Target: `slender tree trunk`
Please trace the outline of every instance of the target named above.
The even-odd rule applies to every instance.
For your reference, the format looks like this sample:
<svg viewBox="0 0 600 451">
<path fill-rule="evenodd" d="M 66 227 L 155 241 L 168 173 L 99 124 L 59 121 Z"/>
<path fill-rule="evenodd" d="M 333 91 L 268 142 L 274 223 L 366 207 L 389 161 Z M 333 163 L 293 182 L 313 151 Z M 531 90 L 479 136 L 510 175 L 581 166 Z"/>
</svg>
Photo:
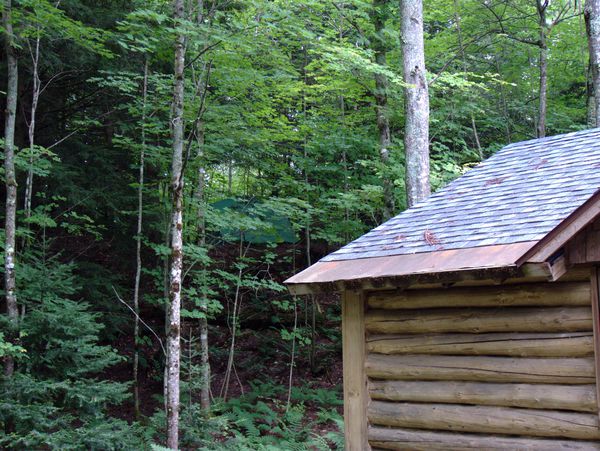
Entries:
<svg viewBox="0 0 600 451">
<path fill-rule="evenodd" d="M 393 181 L 388 173 L 390 156 L 391 134 L 389 122 L 387 105 L 388 101 L 388 81 L 386 76 L 380 73 L 375 73 L 375 87 L 374 96 L 376 107 L 376 120 L 379 133 L 379 149 L 380 159 L 384 167 L 383 184 L 384 205 L 383 212 L 385 221 L 395 214 L 395 205 Z M 375 62 L 381 67 L 387 66 L 387 56 L 384 33 L 385 23 L 385 9 L 389 0 L 373 0 L 373 4 L 371 12 L 371 17 L 375 32 L 373 39 L 372 47 L 375 55 Z"/>
<path fill-rule="evenodd" d="M 401 32 L 404 80 L 409 86 L 405 88 L 405 134 L 404 138 L 406 174 L 405 178 L 407 195 L 407 200 L 409 207 L 425 199 L 430 195 L 429 164 L 429 97 L 424 54 L 423 7 L 422 0 L 401 0 Z"/>
<path fill-rule="evenodd" d="M 207 303 L 208 299 L 206 275 L 207 268 L 203 268 L 201 295 L 199 308 L 203 315 L 199 320 L 200 332 L 201 377 L 202 383 L 200 393 L 201 410 L 207 411 L 210 407 L 210 373 L 208 331 L 208 307 Z M 201 126 L 199 130 L 198 147 L 198 159 L 200 163 L 198 169 L 198 183 L 196 193 L 196 199 L 198 206 L 198 215 L 197 213 L 200 242 L 200 246 L 205 247 L 206 241 L 204 185 L 206 176 L 206 172 L 202 162 L 204 139 L 204 133 Z"/>
<path fill-rule="evenodd" d="M 207 268 L 204 267 L 202 273 L 202 282 L 200 302 L 199 308 L 203 316 L 199 319 L 200 339 L 201 380 L 200 399 L 201 409 L 206 412 L 210 409 L 211 369 L 209 359 L 208 322 L 208 303 Z M 203 105 L 201 106 L 198 116 L 198 139 L 197 137 L 198 148 L 197 157 L 199 162 L 198 171 L 198 183 L 196 193 L 196 199 L 198 206 L 198 214 L 197 212 L 200 247 L 206 247 L 205 201 L 204 197 L 205 187 L 206 171 L 202 160 L 204 148 L 204 129 L 201 121 Z M 201 90 L 198 88 L 202 105 L 206 95 L 206 91 L 208 87 L 210 66 L 203 63 L 203 71 L 198 80 L 198 86 L 202 86 Z M 204 12 L 204 0 L 197 0 L 197 23 L 200 28 L 204 26 L 205 17 Z M 206 72 L 206 80 L 203 86 L 202 83 L 204 72 Z"/>
<path fill-rule="evenodd" d="M 546 12 L 549 1 L 537 0 L 537 8 L 539 19 L 539 77 L 539 105 L 537 129 L 537 138 L 543 138 L 546 134 L 547 98 L 547 78 L 547 59 L 548 55 L 546 21 Z"/>
<path fill-rule="evenodd" d="M 142 99 L 141 145 L 139 160 L 138 191 L 138 216 L 136 236 L 136 270 L 134 290 L 134 308 L 136 313 L 134 325 L 134 360 L 133 364 L 134 398 L 134 410 L 136 418 L 139 418 L 140 414 L 139 383 L 138 377 L 139 361 L 139 319 L 140 307 L 139 296 L 142 264 L 141 255 L 142 230 L 143 220 L 143 199 L 146 143 L 146 112 L 148 81 L 148 59 L 146 56 L 143 72 Z"/>
<path fill-rule="evenodd" d="M 585 18 L 590 58 L 591 80 L 591 84 L 593 96 L 590 100 L 591 104 L 589 108 L 591 112 L 590 117 L 592 126 L 596 127 L 600 126 L 600 0 L 586 0 L 585 5 Z"/>
<path fill-rule="evenodd" d="M 314 295 L 309 295 L 311 307 L 311 343 L 308 352 L 308 357 L 310 369 L 313 374 L 316 372 L 316 312 L 315 310 L 316 304 Z M 303 44 L 303 58 L 302 71 L 303 75 L 302 108 L 305 128 L 307 124 L 307 102 L 306 89 L 308 85 L 308 75 L 307 71 L 308 61 L 307 45 Z M 311 212 L 307 211 L 304 233 L 305 237 L 305 251 L 307 267 L 312 265 L 311 250 L 312 246 L 311 229 Z M 307 130 L 303 140 L 303 154 L 305 163 L 304 172 L 304 183 L 307 188 L 309 185 L 309 174 L 307 136 Z M 308 298 L 305 302 L 305 325 L 308 326 Z M 293 261 L 294 273 L 296 272 L 296 252 L 294 247 Z M 306 202 L 310 206 L 310 193 L 308 189 L 306 191 Z"/>
<path fill-rule="evenodd" d="M 40 38 L 38 29 L 34 47 L 31 51 L 32 65 L 33 72 L 32 77 L 33 84 L 32 91 L 32 99 L 30 115 L 30 119 L 28 127 L 28 137 L 31 156 L 30 155 L 29 164 L 26 181 L 24 207 L 25 218 L 31 218 L 31 210 L 33 187 L 33 178 L 34 150 L 35 138 L 36 116 L 38 103 L 41 90 L 41 81 L 39 77 Z"/>
<path fill-rule="evenodd" d="M 462 62 L 462 66 L 463 72 L 467 72 L 467 64 L 462 35 L 461 18 L 460 9 L 458 0 L 454 0 L 454 12 L 457 31 L 458 44 Z M 473 136 L 476 146 L 480 160 L 483 160 L 483 152 L 481 146 L 475 118 L 474 114 L 471 111 L 470 115 L 471 121 L 471 127 L 473 132 Z"/>
<path fill-rule="evenodd" d="M 175 47 L 174 76 L 174 88 L 172 106 L 172 146 L 173 150 L 171 182 L 172 198 L 171 243 L 171 263 L 169 293 L 169 331 L 167 339 L 168 356 L 167 361 L 168 374 L 167 393 L 167 446 L 172 449 L 178 449 L 178 438 L 180 391 L 180 339 L 181 334 L 180 325 L 183 255 L 183 208 L 184 182 L 183 165 L 184 129 L 183 119 L 184 97 L 185 39 L 183 33 L 178 33 L 176 38 Z M 174 0 L 174 14 L 175 26 L 180 26 L 180 21 L 185 18 L 184 0 Z"/>
<path fill-rule="evenodd" d="M 238 271 L 236 290 L 233 305 L 231 324 L 231 337 L 228 360 L 223 383 L 221 390 L 221 395 L 226 402 L 227 398 L 232 371 L 235 371 L 235 365 L 234 361 L 237 330 L 239 317 L 239 313 L 241 308 L 241 288 L 243 272 L 243 266 L 240 264 Z M 241 263 L 246 254 L 243 249 L 243 233 L 240 234 L 239 257 L 239 262 Z M 239 387 L 242 387 L 241 382 Z M 247 252 L 248 247 L 246 249 Z"/>
<path fill-rule="evenodd" d="M 499 88 L 500 100 L 503 115 L 505 119 L 504 124 L 506 136 L 507 143 L 512 143 L 512 133 L 510 123 L 510 117 L 505 89 L 502 83 Z M 494 53 L 494 60 L 496 71 L 499 76 L 501 72 L 501 68 L 498 56 Z"/>
<path fill-rule="evenodd" d="M 15 263 L 17 186 L 14 157 L 14 144 L 17 98 L 18 94 L 18 62 L 16 54 L 11 17 L 12 9 L 11 0 L 5 0 L 2 15 L 2 23 L 4 30 L 6 59 L 8 71 L 7 78 L 4 141 L 4 162 L 6 193 L 5 252 L 4 261 L 5 277 L 6 310 L 10 322 L 16 327 L 18 322 L 18 309 L 16 291 L 16 280 Z M 5 360 L 5 375 L 11 378 L 14 372 L 14 360 L 8 356 Z"/>
</svg>

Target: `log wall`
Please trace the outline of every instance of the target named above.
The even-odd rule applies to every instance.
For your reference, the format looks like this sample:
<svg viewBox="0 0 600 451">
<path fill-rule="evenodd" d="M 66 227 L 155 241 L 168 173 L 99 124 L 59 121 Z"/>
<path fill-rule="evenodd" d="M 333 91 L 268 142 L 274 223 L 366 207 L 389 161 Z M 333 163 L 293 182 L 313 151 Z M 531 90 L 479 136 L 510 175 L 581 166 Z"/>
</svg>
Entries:
<svg viewBox="0 0 600 451">
<path fill-rule="evenodd" d="M 368 394 L 369 445 L 375 449 L 521 449 L 542 450 L 563 449 L 600 450 L 600 426 L 598 412 L 590 279 L 579 281 L 525 284 L 506 286 L 412 290 L 366 294 L 365 331 L 365 370 Z"/>
</svg>

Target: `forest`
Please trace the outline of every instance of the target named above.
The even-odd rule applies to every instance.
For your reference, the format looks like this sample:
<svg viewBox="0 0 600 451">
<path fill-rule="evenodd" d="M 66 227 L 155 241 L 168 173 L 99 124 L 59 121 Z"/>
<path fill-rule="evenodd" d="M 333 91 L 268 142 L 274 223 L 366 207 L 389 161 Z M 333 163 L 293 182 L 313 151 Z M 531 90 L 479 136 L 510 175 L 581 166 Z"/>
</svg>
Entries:
<svg viewBox="0 0 600 451">
<path fill-rule="evenodd" d="M 595 127 L 600 120 L 600 4 L 598 0 L 148 0 L 2 0 L 0 88 L 3 121 L 1 186 L 2 296 L 0 320 L 0 449 L 118 450 L 316 450 L 343 449 L 340 302 L 335 294 L 291 296 L 283 281 L 432 193 L 509 143 Z"/>
</svg>

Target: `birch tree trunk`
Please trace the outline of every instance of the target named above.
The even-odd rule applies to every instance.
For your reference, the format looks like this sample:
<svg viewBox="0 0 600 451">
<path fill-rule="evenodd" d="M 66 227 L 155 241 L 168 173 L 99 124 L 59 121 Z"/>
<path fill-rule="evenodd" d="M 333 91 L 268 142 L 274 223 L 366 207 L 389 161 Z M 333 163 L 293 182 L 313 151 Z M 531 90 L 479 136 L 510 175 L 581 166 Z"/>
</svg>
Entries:
<svg viewBox="0 0 600 451">
<path fill-rule="evenodd" d="M 426 76 L 424 51 L 423 10 L 422 0 L 400 0 L 401 14 L 401 32 L 404 80 L 409 85 L 405 89 L 405 137 L 404 135 L 406 173 L 405 177 L 408 207 L 427 198 L 430 194 L 429 167 L 429 103 L 428 86 Z"/>
<path fill-rule="evenodd" d="M 4 138 L 5 149 L 4 162 L 6 191 L 5 254 L 5 278 L 6 310 L 10 322 L 16 326 L 18 321 L 18 311 L 16 291 L 16 283 L 15 264 L 17 187 L 14 158 L 14 142 L 17 100 L 18 94 L 18 66 L 11 18 L 12 8 L 11 0 L 5 0 L 2 15 L 2 25 L 4 29 L 6 59 L 8 72 L 7 77 L 5 121 Z M 14 372 L 14 360 L 8 356 L 5 360 L 5 375 L 10 378 Z"/>
<path fill-rule="evenodd" d="M 600 126 L 600 0 L 586 0 L 584 13 L 588 38 L 589 53 L 590 57 L 591 79 L 591 91 L 593 95 L 590 100 L 592 102 L 588 109 L 591 111 L 589 121 L 594 128 Z"/>
<path fill-rule="evenodd" d="M 180 395 L 180 324 L 181 292 L 183 257 L 183 191 L 184 185 L 183 162 L 184 132 L 183 116 L 184 102 L 185 37 L 181 32 L 176 35 L 175 49 L 174 72 L 174 88 L 172 104 L 172 167 L 171 181 L 172 199 L 171 244 L 171 262 L 169 292 L 169 330 L 167 340 L 167 446 L 172 449 L 178 449 L 179 401 Z M 174 0 L 174 16 L 175 26 L 180 26 L 180 21 L 184 19 L 184 0 Z"/>
<path fill-rule="evenodd" d="M 376 107 L 376 118 L 379 135 L 379 147 L 380 159 L 384 167 L 383 184 L 384 206 L 383 212 L 385 221 L 395 214 L 395 204 L 393 183 L 387 170 L 389 165 L 391 140 L 391 135 L 387 108 L 388 96 L 388 81 L 386 76 L 377 72 L 375 75 L 375 89 L 374 96 Z M 375 31 L 372 46 L 375 56 L 375 62 L 381 67 L 385 67 L 387 64 L 385 39 L 383 35 L 385 26 L 385 13 L 384 9 L 387 5 L 387 0 L 373 0 L 373 4 L 371 12 L 371 16 Z"/>
<path fill-rule="evenodd" d="M 148 59 L 146 56 L 143 72 L 142 99 L 141 147 L 139 161 L 138 190 L 138 212 L 136 236 L 136 268 L 134 288 L 134 307 L 135 311 L 134 334 L 134 360 L 133 364 L 134 410 L 137 419 L 140 415 L 140 409 L 138 371 L 139 367 L 139 315 L 140 311 L 139 296 L 142 264 L 141 255 L 141 249 L 143 218 L 143 198 L 146 142 L 146 135 L 145 131 L 148 78 Z"/>
</svg>

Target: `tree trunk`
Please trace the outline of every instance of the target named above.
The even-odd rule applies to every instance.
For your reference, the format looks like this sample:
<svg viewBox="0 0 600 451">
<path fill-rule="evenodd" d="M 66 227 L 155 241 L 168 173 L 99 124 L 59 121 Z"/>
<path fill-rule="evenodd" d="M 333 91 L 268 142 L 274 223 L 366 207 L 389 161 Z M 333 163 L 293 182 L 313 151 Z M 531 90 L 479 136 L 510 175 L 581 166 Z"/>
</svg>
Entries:
<svg viewBox="0 0 600 451">
<path fill-rule="evenodd" d="M 588 66 L 586 73 L 586 108 L 587 124 L 588 128 L 593 128 L 597 126 L 597 121 L 595 93 L 593 82 L 592 66 L 591 63 Z"/>
<path fill-rule="evenodd" d="M 31 51 L 31 55 L 33 68 L 32 80 L 33 84 L 32 91 L 32 98 L 30 116 L 30 120 L 28 126 L 28 137 L 31 155 L 29 161 L 29 166 L 27 174 L 26 183 L 24 207 L 25 218 L 30 218 L 31 214 L 31 208 L 33 188 L 33 172 L 35 135 L 36 117 L 38 103 L 41 90 L 41 82 L 39 76 L 40 37 L 40 31 L 38 28 L 37 32 L 38 34 L 35 41 L 35 47 Z"/>
<path fill-rule="evenodd" d="M 467 73 L 467 64 L 466 57 L 462 35 L 461 19 L 460 9 L 458 0 L 454 0 L 454 13 L 456 25 L 458 42 L 462 63 L 463 72 Z M 480 141 L 475 118 L 474 114 L 471 111 L 471 129 L 472 127 L 474 141 L 478 152 L 479 159 L 483 161 L 483 153 Z"/>
<path fill-rule="evenodd" d="M 178 439 L 180 380 L 180 319 L 183 255 L 183 205 L 184 185 L 183 162 L 184 132 L 183 116 L 184 102 L 185 36 L 179 32 L 176 37 L 175 48 L 174 75 L 174 90 L 172 104 L 172 171 L 171 178 L 172 200 L 171 245 L 171 263 L 169 293 L 169 330 L 167 340 L 168 355 L 167 360 L 167 446 L 172 449 L 178 449 Z M 184 5 L 183 0 L 174 0 L 174 18 L 176 26 L 180 26 L 179 22 L 185 18 Z"/>
<path fill-rule="evenodd" d="M 429 167 L 429 99 L 424 56 L 423 7 L 421 0 L 401 0 L 401 31 L 403 62 L 404 82 L 410 85 L 405 88 L 405 132 L 404 141 L 405 149 L 406 183 L 407 201 L 409 207 L 427 198 L 430 194 Z"/>
<path fill-rule="evenodd" d="M 548 55 L 546 21 L 546 13 L 548 2 L 543 0 L 537 0 L 537 8 L 539 19 L 539 24 L 540 28 L 539 33 L 539 45 L 540 49 L 539 62 L 539 106 L 537 130 L 537 137 L 542 138 L 546 136 L 547 95 L 547 57 Z"/>
<path fill-rule="evenodd" d="M 201 377 L 202 381 L 200 395 L 201 409 L 207 411 L 210 407 L 210 373 L 208 331 L 207 307 L 208 296 L 206 274 L 207 268 L 204 268 L 200 301 L 199 308 L 203 315 L 199 320 L 200 332 Z M 198 171 L 198 184 L 196 192 L 196 198 L 198 205 L 198 222 L 200 241 L 200 246 L 206 246 L 206 240 L 204 186 L 206 176 L 206 172 L 201 160 Z M 198 160 L 202 159 L 204 140 L 204 133 L 200 129 L 198 141 Z"/>
<path fill-rule="evenodd" d="M 204 63 L 202 72 L 198 80 L 198 87 L 203 90 L 198 89 L 199 96 L 202 100 L 197 120 L 197 127 L 198 133 L 197 142 L 198 146 L 197 157 L 199 161 L 198 172 L 198 183 L 195 195 L 198 206 L 197 217 L 198 217 L 199 243 L 201 247 L 206 247 L 205 199 L 204 198 L 206 171 L 202 161 L 204 146 L 204 132 L 202 124 L 203 106 L 204 101 L 208 87 L 210 66 Z M 202 274 L 202 284 L 199 308 L 203 315 L 199 320 L 200 336 L 201 383 L 200 396 L 201 409 L 206 412 L 210 409 L 210 405 L 211 371 L 209 359 L 208 324 L 208 305 L 207 268 L 205 267 Z M 204 0 L 198 0 L 197 5 L 197 21 L 198 27 L 203 27 L 205 18 L 204 13 Z M 203 72 L 206 72 L 206 78 L 203 86 L 202 78 Z"/>
<path fill-rule="evenodd" d="M 18 92 L 18 63 L 15 48 L 11 16 L 12 10 L 11 0 L 5 0 L 2 19 L 5 37 L 5 48 L 8 72 L 7 77 L 4 141 L 5 145 L 4 165 L 5 173 L 6 195 L 5 248 L 5 278 L 6 310 L 10 321 L 16 328 L 18 320 L 18 310 L 16 292 L 16 281 L 15 264 L 17 185 L 14 158 L 14 143 L 16 111 Z M 5 375 L 10 378 L 14 372 L 14 360 L 8 356 L 5 360 Z"/>
<path fill-rule="evenodd" d="M 592 86 L 591 92 L 595 95 L 590 99 L 591 103 L 589 109 L 591 112 L 590 117 L 592 126 L 596 127 L 600 126 L 600 38 L 600 0 L 586 0 L 585 5 L 585 18 L 589 49 Z"/>
<path fill-rule="evenodd" d="M 383 165 L 383 185 L 384 205 L 383 212 L 385 221 L 395 214 L 395 205 L 393 181 L 390 176 L 389 171 L 389 166 L 391 139 L 391 134 L 389 122 L 387 105 L 388 99 L 388 81 L 386 76 L 380 73 L 375 73 L 375 87 L 374 96 L 376 107 L 376 120 L 379 133 L 379 147 L 380 159 Z M 387 5 L 387 0 L 373 0 L 373 4 L 371 12 L 371 17 L 375 31 L 373 39 L 372 46 L 375 56 L 375 61 L 379 67 L 385 67 L 387 64 L 385 38 L 384 39 L 385 17 L 385 12 L 384 10 Z"/>
<path fill-rule="evenodd" d="M 139 303 L 139 294 L 142 264 L 141 257 L 141 248 L 143 217 L 143 198 L 144 180 L 146 137 L 145 133 L 146 111 L 148 80 L 148 58 L 146 57 L 144 65 L 142 93 L 142 112 L 141 135 L 141 146 L 139 164 L 138 189 L 138 215 L 136 237 L 136 268 L 134 292 L 134 308 L 136 312 L 134 326 L 134 360 L 133 364 L 134 400 L 134 412 L 137 419 L 140 415 L 139 384 L 138 378 L 139 358 L 139 314 L 140 310 Z"/>
</svg>

